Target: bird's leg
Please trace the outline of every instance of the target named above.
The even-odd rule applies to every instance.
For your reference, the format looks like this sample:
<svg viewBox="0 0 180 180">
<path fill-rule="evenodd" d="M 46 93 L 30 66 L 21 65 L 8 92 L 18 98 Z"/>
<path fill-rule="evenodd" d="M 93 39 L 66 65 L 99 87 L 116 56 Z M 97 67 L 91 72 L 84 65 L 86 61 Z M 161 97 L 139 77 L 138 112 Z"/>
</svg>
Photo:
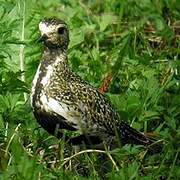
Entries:
<svg viewBox="0 0 180 180">
<path fill-rule="evenodd" d="M 78 146 L 78 148 L 84 147 L 89 148 L 103 150 L 107 149 L 107 147 L 110 149 L 115 149 L 113 148 L 118 147 L 117 144 L 118 144 L 115 139 L 115 137 L 111 136 L 107 136 L 107 134 L 103 135 L 102 133 L 98 134 L 100 133 L 96 133 L 92 134 L 83 134 L 69 139 L 68 143 L 69 143 L 74 146 Z"/>
</svg>

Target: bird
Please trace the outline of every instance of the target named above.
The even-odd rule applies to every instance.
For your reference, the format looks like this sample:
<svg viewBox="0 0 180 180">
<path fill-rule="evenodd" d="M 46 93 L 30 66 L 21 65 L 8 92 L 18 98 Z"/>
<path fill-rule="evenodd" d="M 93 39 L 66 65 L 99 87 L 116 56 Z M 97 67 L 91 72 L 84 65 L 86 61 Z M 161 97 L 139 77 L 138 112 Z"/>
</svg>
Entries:
<svg viewBox="0 0 180 180">
<path fill-rule="evenodd" d="M 83 143 L 89 145 L 101 144 L 102 142 L 109 143 L 115 139 L 119 139 L 121 144 L 134 144 L 148 146 L 152 145 L 155 141 L 154 139 L 149 137 L 133 128 L 126 123 L 115 109 L 108 98 L 97 90 L 97 89 L 84 80 L 69 67 L 68 62 L 69 29 L 67 24 L 63 20 L 56 18 L 44 18 L 39 24 L 39 29 L 41 36 L 39 41 L 43 43 L 44 51 L 42 57 L 33 80 L 31 94 L 31 104 L 34 115 L 41 127 L 45 129 L 49 133 L 59 138 L 63 137 L 65 129 L 66 130 L 74 132 L 78 132 L 78 135 L 73 137 L 67 137 L 67 141 L 75 145 Z"/>
</svg>

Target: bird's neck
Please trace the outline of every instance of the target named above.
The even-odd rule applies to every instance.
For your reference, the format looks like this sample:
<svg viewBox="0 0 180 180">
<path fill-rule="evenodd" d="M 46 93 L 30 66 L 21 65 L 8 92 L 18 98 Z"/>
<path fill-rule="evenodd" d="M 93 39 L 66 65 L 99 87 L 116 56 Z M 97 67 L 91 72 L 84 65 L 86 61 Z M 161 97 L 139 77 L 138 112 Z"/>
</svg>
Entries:
<svg viewBox="0 0 180 180">
<path fill-rule="evenodd" d="M 45 65 L 46 66 L 56 64 L 62 65 L 66 65 L 67 63 L 67 50 L 65 49 L 58 48 L 54 49 L 50 49 L 46 47 L 45 47 L 42 60 L 41 65 Z"/>
</svg>

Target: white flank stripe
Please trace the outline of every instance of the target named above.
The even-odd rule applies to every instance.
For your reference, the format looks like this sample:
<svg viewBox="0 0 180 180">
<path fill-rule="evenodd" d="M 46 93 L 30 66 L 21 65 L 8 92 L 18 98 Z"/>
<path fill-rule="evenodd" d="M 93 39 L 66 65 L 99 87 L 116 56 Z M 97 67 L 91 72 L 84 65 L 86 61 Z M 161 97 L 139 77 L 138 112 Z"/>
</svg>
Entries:
<svg viewBox="0 0 180 180">
<path fill-rule="evenodd" d="M 62 62 L 64 57 L 60 57 L 62 56 L 58 57 L 57 57 L 53 64 L 47 65 L 49 66 L 45 69 L 47 70 L 46 75 L 42 78 L 41 83 L 43 86 L 47 86 L 50 81 L 50 79 L 53 73 L 54 66 L 56 66 L 61 60 Z"/>
<path fill-rule="evenodd" d="M 47 67 L 47 71 L 46 76 L 43 77 L 41 81 L 41 83 L 44 87 L 45 86 L 49 83 L 51 75 L 52 75 L 53 71 L 53 67 L 54 66 L 50 65 Z"/>
<path fill-rule="evenodd" d="M 40 68 L 41 64 L 39 64 L 38 68 L 34 77 L 32 85 L 32 91 L 36 90 L 35 89 L 36 84 L 40 73 Z"/>
<path fill-rule="evenodd" d="M 40 63 L 37 70 L 32 83 L 31 93 L 30 102 L 32 107 L 33 96 L 35 92 L 35 88 L 37 83 L 38 77 L 39 79 L 40 69 L 41 63 Z"/>
<path fill-rule="evenodd" d="M 61 102 L 61 103 L 58 101 L 52 98 L 46 98 L 48 97 L 44 94 L 43 94 L 40 99 L 43 104 L 43 106 L 47 112 L 50 111 L 52 111 L 59 115 L 63 117 L 70 123 L 71 123 L 75 124 L 74 128 L 76 128 L 80 130 L 82 128 L 81 115 L 79 112 L 75 111 L 71 108 L 69 108 L 66 104 Z"/>
<path fill-rule="evenodd" d="M 63 61 L 63 57 L 64 59 L 63 55 L 58 57 L 57 57 L 53 64 L 51 64 L 47 67 L 47 71 L 46 74 L 42 79 L 40 83 L 44 86 L 47 86 L 50 81 L 51 75 L 53 74 L 53 70 L 54 66 L 56 66 L 59 62 Z M 41 64 L 43 62 L 41 62 L 38 67 L 37 71 L 33 80 L 31 92 L 31 106 L 32 104 L 32 99 L 35 92 L 36 85 L 39 77 L 40 72 L 41 74 L 40 70 Z"/>
</svg>

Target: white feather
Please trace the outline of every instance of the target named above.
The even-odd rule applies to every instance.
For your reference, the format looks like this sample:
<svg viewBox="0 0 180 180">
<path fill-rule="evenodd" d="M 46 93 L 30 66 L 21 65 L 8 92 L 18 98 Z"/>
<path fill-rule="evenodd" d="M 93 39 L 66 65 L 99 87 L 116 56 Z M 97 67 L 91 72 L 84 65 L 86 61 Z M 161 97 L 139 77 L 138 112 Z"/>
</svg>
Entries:
<svg viewBox="0 0 180 180">
<path fill-rule="evenodd" d="M 41 64 L 39 64 L 38 68 L 35 75 L 32 83 L 31 94 L 31 99 L 30 100 L 32 106 L 33 97 L 34 93 L 35 93 L 35 89 L 39 76 L 40 72 L 40 68 Z"/>
<path fill-rule="evenodd" d="M 69 105 L 67 105 L 64 103 L 58 101 L 50 97 L 51 98 L 46 98 L 48 97 L 44 94 L 43 94 L 40 99 L 43 105 L 43 106 L 47 112 L 49 111 L 53 112 L 52 111 L 57 114 L 63 117 L 70 123 L 76 124 L 75 125 L 74 127 L 80 130 L 81 130 L 82 126 L 81 117 L 81 113 L 69 107 Z"/>
<path fill-rule="evenodd" d="M 47 67 L 47 71 L 46 76 L 43 77 L 41 81 L 41 83 L 44 87 L 45 86 L 49 83 L 51 75 L 52 75 L 53 71 L 53 67 L 54 66 L 50 65 Z"/>
<path fill-rule="evenodd" d="M 51 32 L 55 31 L 56 27 L 57 26 L 49 25 L 48 25 L 42 22 L 40 22 L 39 25 L 39 29 L 41 33 L 41 35 L 45 34 L 49 34 Z"/>
<path fill-rule="evenodd" d="M 61 61 L 63 61 L 63 57 L 59 56 L 61 57 L 57 57 L 54 63 L 49 65 L 48 66 L 46 69 L 47 70 L 46 75 L 42 78 L 41 83 L 43 86 L 47 86 L 50 81 L 50 79 L 53 73 L 54 66 L 55 66 Z"/>
</svg>

